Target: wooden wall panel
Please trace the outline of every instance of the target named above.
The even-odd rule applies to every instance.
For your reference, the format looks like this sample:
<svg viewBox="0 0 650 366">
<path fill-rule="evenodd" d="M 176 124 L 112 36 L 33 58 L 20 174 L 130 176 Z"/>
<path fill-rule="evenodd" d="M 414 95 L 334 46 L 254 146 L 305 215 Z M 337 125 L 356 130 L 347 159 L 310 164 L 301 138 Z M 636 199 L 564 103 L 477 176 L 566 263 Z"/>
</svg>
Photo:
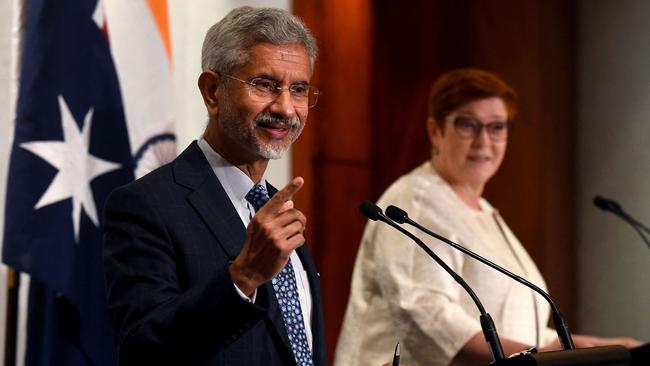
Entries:
<svg viewBox="0 0 650 366">
<path fill-rule="evenodd" d="M 310 115 L 310 124 L 294 149 L 294 170 L 307 178 L 307 185 L 296 201 L 308 217 L 308 235 L 322 278 L 329 355 L 331 360 L 347 300 L 351 270 L 364 223 L 355 209 L 362 198 L 377 199 L 390 183 L 416 166 L 429 156 L 429 144 L 425 134 L 426 104 L 430 85 L 441 72 L 458 67 L 478 67 L 494 71 L 514 86 L 520 96 L 520 113 L 504 164 L 486 189 L 486 197 L 497 207 L 538 264 L 546 278 L 552 295 L 571 323 L 573 319 L 575 246 L 574 219 L 574 82 L 575 14 L 573 1 L 465 0 L 416 0 L 408 2 L 357 0 L 294 0 L 294 12 L 303 18 L 318 38 L 321 53 L 316 79 L 324 92 L 323 98 Z"/>
<path fill-rule="evenodd" d="M 349 292 L 350 280 L 361 233 L 366 221 L 358 209 L 359 203 L 366 198 L 369 189 L 370 169 L 367 163 L 360 164 L 356 163 L 343 164 L 339 161 L 322 161 L 318 163 L 317 174 L 325 178 L 329 186 L 325 193 L 316 197 L 315 205 L 318 209 L 314 216 L 318 222 L 314 224 L 316 262 L 321 274 L 321 281 L 323 304 L 327 328 L 326 337 L 329 355 L 331 361 L 345 311 Z"/>
<path fill-rule="evenodd" d="M 294 2 L 294 13 L 302 17 L 318 38 L 320 58 L 316 68 L 316 78 L 314 82 L 324 92 L 317 105 L 310 113 L 306 139 L 300 138 L 294 149 L 294 171 L 305 176 L 306 187 L 296 199 L 296 204 L 308 217 L 307 234 L 321 277 L 329 360 L 333 360 L 333 355 L 349 293 L 350 279 L 360 237 L 365 221 L 358 210 L 359 203 L 366 198 L 369 187 L 372 156 L 371 152 L 370 101 L 372 14 L 369 0 L 330 0 L 326 1 L 307 0 Z"/>
<path fill-rule="evenodd" d="M 388 1 L 377 1 L 374 8 L 375 23 L 374 40 L 372 100 L 373 140 L 374 153 L 373 164 L 373 174 L 374 182 L 372 197 L 376 198 L 398 177 L 404 174 L 428 158 L 430 149 L 425 127 L 428 95 L 431 84 L 440 73 L 450 68 L 468 65 L 469 51 L 467 44 L 470 21 L 466 15 L 467 1 L 415 1 L 411 7 L 400 2 Z"/>
<path fill-rule="evenodd" d="M 485 196 L 494 203 L 529 251 L 545 276 L 552 295 L 569 320 L 573 319 L 575 273 L 573 268 L 575 261 L 574 246 L 573 163 L 575 154 L 573 147 L 575 122 L 573 106 L 574 83 L 573 78 L 574 7 L 571 2 L 526 2 L 502 0 L 491 3 L 477 1 L 470 10 L 476 33 L 472 56 L 473 62 L 478 66 L 494 70 L 511 83 L 520 94 L 520 115 L 509 145 L 507 156 L 499 173 L 490 183 Z"/>
</svg>

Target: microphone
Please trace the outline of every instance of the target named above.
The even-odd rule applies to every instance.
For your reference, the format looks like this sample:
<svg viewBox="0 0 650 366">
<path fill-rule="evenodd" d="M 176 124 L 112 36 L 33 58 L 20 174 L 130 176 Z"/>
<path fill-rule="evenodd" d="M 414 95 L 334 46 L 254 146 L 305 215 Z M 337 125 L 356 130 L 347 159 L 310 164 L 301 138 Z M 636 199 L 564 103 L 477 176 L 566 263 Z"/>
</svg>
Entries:
<svg viewBox="0 0 650 366">
<path fill-rule="evenodd" d="M 625 212 L 619 204 L 613 200 L 602 197 L 598 195 L 594 197 L 593 202 L 596 206 L 605 211 L 609 211 L 625 221 L 632 226 L 649 248 L 650 248 L 650 242 L 648 238 L 642 232 L 650 233 L 650 229 L 635 219 Z"/>
<path fill-rule="evenodd" d="M 433 259 L 462 286 L 474 302 L 479 310 L 480 314 L 480 321 L 483 333 L 494 361 L 497 361 L 505 359 L 503 348 L 499 340 L 495 325 L 491 317 L 485 310 L 482 304 L 474 292 L 465 281 L 444 262 L 427 246 L 417 237 L 400 226 L 387 217 L 378 206 L 368 201 L 363 201 L 359 208 L 362 213 L 372 221 L 381 221 L 394 228 L 411 239 Z"/>
<path fill-rule="evenodd" d="M 413 226 L 431 236 L 447 244 L 469 256 L 494 269 L 539 293 L 551 306 L 554 325 L 563 349 L 567 350 L 575 348 L 571 336 L 569 329 L 561 313 L 554 302 L 547 293 L 537 286 L 487 259 L 460 245 L 422 226 L 409 218 L 407 213 L 403 210 L 395 206 L 391 205 L 387 207 L 386 212 L 389 218 L 400 224 L 408 223 Z"/>
<path fill-rule="evenodd" d="M 594 204 L 603 210 L 608 211 L 610 211 L 616 213 L 622 212 L 621 206 L 616 202 L 612 200 L 605 198 L 601 196 L 597 195 L 598 196 L 595 196 L 593 200 Z"/>
</svg>

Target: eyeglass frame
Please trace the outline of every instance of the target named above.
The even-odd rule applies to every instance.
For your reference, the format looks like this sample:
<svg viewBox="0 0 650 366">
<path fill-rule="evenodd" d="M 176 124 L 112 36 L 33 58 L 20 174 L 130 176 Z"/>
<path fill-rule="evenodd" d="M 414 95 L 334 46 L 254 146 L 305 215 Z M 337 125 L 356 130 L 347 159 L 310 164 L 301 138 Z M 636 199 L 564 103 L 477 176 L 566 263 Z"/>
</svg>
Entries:
<svg viewBox="0 0 650 366">
<path fill-rule="evenodd" d="M 270 103 L 274 101 L 281 95 L 282 91 L 287 90 L 292 98 L 292 101 L 297 96 L 293 94 L 291 88 L 298 86 L 303 86 L 307 88 L 307 108 L 312 108 L 317 105 L 318 98 L 322 93 L 319 89 L 308 84 L 292 84 L 287 87 L 280 86 L 278 81 L 276 80 L 264 77 L 257 77 L 253 78 L 249 81 L 243 80 L 228 74 L 219 74 L 222 76 L 230 79 L 235 80 L 248 85 L 248 93 L 251 97 L 254 89 L 260 91 L 256 87 L 255 80 L 265 80 L 274 82 L 279 84 L 275 86 L 276 94 L 271 94 L 272 98 L 266 102 Z M 309 95 L 313 92 L 314 97 L 313 104 L 309 105 Z M 297 108 L 306 108 L 303 106 L 297 106 L 296 104 L 292 104 Z M 265 92 L 264 90 L 259 92 Z"/>
<path fill-rule="evenodd" d="M 491 141 L 496 142 L 503 142 L 508 139 L 510 131 L 513 129 L 514 125 L 511 121 L 496 121 L 485 123 L 476 118 L 467 116 L 455 116 L 451 121 L 455 131 L 461 138 L 468 139 L 475 139 L 482 134 L 484 128 L 485 129 Z M 467 120 L 472 121 L 472 135 L 465 135 L 459 131 L 458 122 L 460 120 Z M 495 136 L 491 129 L 495 126 L 500 126 L 504 127 L 504 136 L 501 138 Z"/>
</svg>

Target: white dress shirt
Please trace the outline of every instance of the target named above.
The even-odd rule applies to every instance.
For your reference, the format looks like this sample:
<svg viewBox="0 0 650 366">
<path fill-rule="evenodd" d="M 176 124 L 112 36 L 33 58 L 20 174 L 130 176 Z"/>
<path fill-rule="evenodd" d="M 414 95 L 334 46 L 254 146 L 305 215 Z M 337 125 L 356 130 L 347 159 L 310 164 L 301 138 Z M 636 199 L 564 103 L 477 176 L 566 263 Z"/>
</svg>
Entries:
<svg viewBox="0 0 650 366">
<path fill-rule="evenodd" d="M 397 342 L 401 342 L 401 361 L 410 366 L 446 366 L 473 335 L 481 331 L 478 310 L 468 294 L 420 248 L 408 238 L 384 223 L 369 221 L 362 238 L 354 269 L 350 297 L 335 356 L 335 366 L 381 365 L 388 359 Z M 482 198 L 480 204 L 482 210 L 475 210 L 466 205 L 435 171 L 430 163 L 426 162 L 391 185 L 378 202 L 379 207 L 395 205 L 404 209 L 413 220 L 487 258 L 543 288 L 545 284 L 541 275 L 529 255 L 492 206 Z M 543 346 L 556 339 L 554 331 L 547 327 L 550 309 L 545 300 L 531 290 L 477 261 L 413 228 L 406 226 L 469 284 L 492 317 L 501 338 L 508 338 L 530 345 Z"/>
<path fill-rule="evenodd" d="M 233 205 L 237 211 L 245 227 L 247 227 L 255 213 L 255 208 L 244 198 L 253 187 L 256 183 L 251 180 L 244 172 L 227 161 L 216 152 L 212 148 L 204 138 L 200 138 L 198 144 Z M 294 249 L 291 254 L 290 259 L 292 263 L 295 275 L 299 299 L 303 316 L 306 335 L 311 352 L 313 353 L 313 336 L 311 330 L 312 304 L 311 295 L 307 274 L 298 255 Z M 256 298 L 257 290 L 249 299 L 235 284 L 234 286 L 241 297 L 250 302 L 254 302 Z M 266 185 L 265 175 L 263 176 L 258 184 Z"/>
</svg>

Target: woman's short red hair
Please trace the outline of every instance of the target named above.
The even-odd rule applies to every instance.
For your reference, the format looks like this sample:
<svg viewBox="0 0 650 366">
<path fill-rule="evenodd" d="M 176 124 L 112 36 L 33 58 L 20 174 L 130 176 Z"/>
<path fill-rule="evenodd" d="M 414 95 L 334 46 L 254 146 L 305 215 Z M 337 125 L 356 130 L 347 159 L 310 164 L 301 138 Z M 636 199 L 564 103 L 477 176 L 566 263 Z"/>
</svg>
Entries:
<svg viewBox="0 0 650 366">
<path fill-rule="evenodd" d="M 452 112 L 463 105 L 476 100 L 495 97 L 502 99 L 506 107 L 508 115 L 508 120 L 511 121 L 515 118 L 517 111 L 517 95 L 513 88 L 496 75 L 490 72 L 478 69 L 468 68 L 462 68 L 449 71 L 441 75 L 432 86 L 429 98 L 429 115 L 442 129 L 446 117 Z"/>
</svg>

